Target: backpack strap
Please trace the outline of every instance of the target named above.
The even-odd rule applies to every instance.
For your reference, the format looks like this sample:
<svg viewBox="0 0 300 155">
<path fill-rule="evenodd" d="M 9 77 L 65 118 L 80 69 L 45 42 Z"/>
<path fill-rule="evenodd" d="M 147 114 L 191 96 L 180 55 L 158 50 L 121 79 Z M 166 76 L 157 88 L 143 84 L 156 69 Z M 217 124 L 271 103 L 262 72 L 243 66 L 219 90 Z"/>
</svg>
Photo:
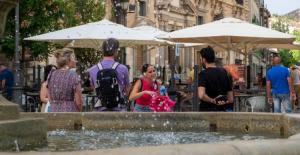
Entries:
<svg viewBox="0 0 300 155">
<path fill-rule="evenodd" d="M 103 70 L 103 67 L 100 61 L 97 65 L 97 67 L 99 71 Z M 94 87 L 97 88 L 99 87 L 98 81 L 96 80 L 97 81 Z"/>
<path fill-rule="evenodd" d="M 143 80 L 140 78 L 141 85 L 139 89 L 139 92 L 142 92 L 143 86 Z"/>
<path fill-rule="evenodd" d="M 114 62 L 111 68 L 115 70 L 116 74 L 118 72 L 116 70 L 120 63 L 116 62 Z M 119 80 L 118 74 L 116 78 Z M 121 90 L 120 91 L 121 93 Z"/>
<path fill-rule="evenodd" d="M 46 82 L 46 86 L 48 89 L 48 85 L 53 73 L 56 69 L 51 69 L 51 70 L 47 78 Z"/>
<path fill-rule="evenodd" d="M 100 70 L 103 70 L 103 67 L 100 61 L 97 65 L 97 66 L 100 72 Z"/>
<path fill-rule="evenodd" d="M 157 80 L 155 78 L 154 84 L 156 88 L 156 91 L 159 91 L 159 85 Z"/>
<path fill-rule="evenodd" d="M 119 63 L 118 62 L 114 62 L 114 63 L 111 68 L 115 70 L 116 70 L 116 69 L 119 65 Z"/>
<path fill-rule="evenodd" d="M 114 62 L 111 68 L 115 70 L 119 65 L 119 63 L 118 62 Z M 97 65 L 97 66 L 99 70 L 103 70 L 103 67 L 100 61 Z"/>
</svg>

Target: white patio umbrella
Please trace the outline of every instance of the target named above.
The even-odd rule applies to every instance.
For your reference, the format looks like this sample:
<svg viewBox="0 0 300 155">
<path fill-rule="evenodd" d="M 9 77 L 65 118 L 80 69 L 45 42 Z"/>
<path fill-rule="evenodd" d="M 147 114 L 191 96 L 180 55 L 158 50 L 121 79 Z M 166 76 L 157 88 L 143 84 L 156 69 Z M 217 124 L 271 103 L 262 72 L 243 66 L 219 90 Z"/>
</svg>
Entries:
<svg viewBox="0 0 300 155">
<path fill-rule="evenodd" d="M 251 45 L 251 49 L 255 49 L 270 48 L 288 49 L 293 50 L 300 50 L 300 43 L 296 42 L 291 43 L 293 44 L 287 43 L 289 44 L 253 44 Z M 204 48 L 212 44 L 204 43 L 197 43 L 199 44 L 193 43 L 186 43 L 186 46 L 183 47 L 189 47 Z M 211 46 L 214 48 L 219 48 L 220 50 L 220 47 L 215 45 Z M 237 48 L 239 49 L 243 49 L 245 48 L 239 47 Z M 224 44 L 222 44 L 222 46 L 227 46 Z"/>
<path fill-rule="evenodd" d="M 248 22 L 233 18 L 225 18 L 220 20 L 205 24 L 187 28 L 179 30 L 172 32 L 160 37 L 162 39 L 169 40 L 173 42 L 202 43 L 206 43 L 219 46 L 227 50 L 234 49 L 238 47 L 248 47 L 254 44 L 292 44 L 295 39 L 296 38 L 292 35 L 287 34 L 273 30 L 263 27 L 248 23 Z"/>
<path fill-rule="evenodd" d="M 119 24 L 114 23 L 105 19 L 98 22 L 90 23 L 74 27 L 64 29 L 56 31 L 35 36 L 27 38 L 24 40 L 40 41 L 44 41 L 56 43 L 64 45 L 75 48 L 93 48 L 97 49 L 101 47 L 103 41 L 109 38 L 115 38 L 119 40 L 121 46 L 148 45 L 160 45 L 161 42 L 154 40 L 150 37 L 144 34 Z"/>
<path fill-rule="evenodd" d="M 290 44 L 259 44 L 251 46 L 254 48 L 274 48 L 287 49 L 296 50 L 300 50 L 300 43 L 296 42 L 291 43 L 293 44 L 288 43 Z"/>
<path fill-rule="evenodd" d="M 216 45 L 228 51 L 228 60 L 230 60 L 230 50 L 234 50 L 238 48 L 245 48 L 245 54 L 252 45 L 261 44 L 292 44 L 295 39 L 293 35 L 283 33 L 263 27 L 248 23 L 248 22 L 233 18 L 225 18 L 220 20 L 205 24 L 187 28 L 175 31 L 167 34 L 159 38 L 175 42 L 198 43 L 207 43 L 212 45 Z M 195 93 L 197 95 L 197 89 Z"/>
<path fill-rule="evenodd" d="M 142 32 L 143 33 L 154 40 L 158 40 L 162 42 L 168 42 L 165 40 L 161 40 L 157 38 L 157 36 L 164 35 L 168 34 L 168 32 L 160 30 L 160 29 L 150 26 L 146 25 L 142 26 L 134 27 L 131 29 Z"/>
<path fill-rule="evenodd" d="M 146 35 L 156 41 L 161 42 L 160 46 L 161 45 L 172 45 L 179 44 L 181 48 L 188 47 L 190 47 L 202 45 L 203 44 L 193 43 L 180 43 L 172 42 L 167 40 L 159 39 L 160 36 L 163 36 L 168 34 L 169 32 L 164 31 L 154 27 L 146 25 L 142 26 L 140 26 L 132 28 L 134 30 L 139 31 L 145 35 Z"/>
</svg>

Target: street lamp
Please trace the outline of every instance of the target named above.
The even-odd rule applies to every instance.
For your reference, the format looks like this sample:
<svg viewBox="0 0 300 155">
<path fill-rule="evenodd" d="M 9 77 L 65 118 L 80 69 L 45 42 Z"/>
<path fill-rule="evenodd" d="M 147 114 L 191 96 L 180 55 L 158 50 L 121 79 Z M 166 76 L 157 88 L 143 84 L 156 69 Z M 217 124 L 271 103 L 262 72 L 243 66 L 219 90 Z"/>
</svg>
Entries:
<svg viewBox="0 0 300 155">
<path fill-rule="evenodd" d="M 22 101 L 22 94 L 23 88 L 21 72 L 20 65 L 20 38 L 19 17 L 19 1 L 15 9 L 15 53 L 14 62 L 15 72 L 14 79 L 15 81 L 14 86 L 13 101 L 21 105 Z"/>
<path fill-rule="evenodd" d="M 128 8 L 129 0 L 114 0 L 113 2 L 115 10 L 116 22 L 116 23 L 124 25 L 126 25 L 126 19 L 125 21 L 126 17 L 127 10 Z"/>
<path fill-rule="evenodd" d="M 121 16 L 122 21 L 121 19 L 121 24 L 125 26 L 127 25 L 127 20 L 126 19 L 127 13 L 129 2 L 129 0 L 121 0 L 120 5 L 121 3 L 121 11 L 122 9 L 121 13 L 122 12 L 121 14 L 122 18 Z"/>
</svg>

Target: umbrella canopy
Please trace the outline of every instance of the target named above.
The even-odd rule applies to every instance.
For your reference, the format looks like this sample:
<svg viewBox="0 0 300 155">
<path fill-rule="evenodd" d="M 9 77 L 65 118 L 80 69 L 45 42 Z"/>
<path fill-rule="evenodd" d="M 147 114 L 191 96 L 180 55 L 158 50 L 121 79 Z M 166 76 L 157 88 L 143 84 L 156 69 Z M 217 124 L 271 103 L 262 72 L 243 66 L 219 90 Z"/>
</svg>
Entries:
<svg viewBox="0 0 300 155">
<path fill-rule="evenodd" d="M 172 42 L 167 40 L 159 39 L 161 35 L 162 36 L 166 35 L 170 32 L 163 31 L 157 28 L 150 26 L 140 26 L 132 28 L 134 30 L 139 31 L 145 35 L 146 35 L 156 41 L 160 42 L 162 46 L 163 45 L 172 45 L 179 44 L 181 48 L 189 47 L 200 46 L 203 44 L 195 43 L 178 43 Z"/>
<path fill-rule="evenodd" d="M 140 26 L 132 28 L 134 30 L 140 31 L 144 33 L 146 35 L 154 39 L 157 39 L 157 36 L 164 35 L 168 34 L 168 32 L 160 30 L 160 29 L 150 26 Z"/>
<path fill-rule="evenodd" d="M 179 30 L 172 32 L 160 37 L 162 39 L 169 40 L 175 42 L 200 43 L 204 43 L 215 44 L 227 49 L 232 49 L 234 43 L 236 47 L 237 46 L 243 46 L 251 44 L 284 44 L 291 43 L 295 40 L 294 36 L 273 30 L 263 27 L 248 23 L 248 22 L 233 18 L 225 18 L 220 20 L 205 24 L 187 28 Z M 222 45 L 226 45 L 225 47 Z"/>
<path fill-rule="evenodd" d="M 250 48 L 249 46 L 249 49 L 253 49 L 270 48 L 274 48 L 285 49 L 296 50 L 300 50 L 300 43 L 296 42 L 291 43 L 293 44 L 288 43 L 286 44 L 252 44 Z M 189 47 L 204 48 L 210 45 L 210 44 L 204 43 L 197 43 L 199 44 L 193 43 L 186 43 L 186 46 L 183 47 Z M 214 49 L 215 48 L 219 46 L 213 45 L 211 45 Z M 227 46 L 224 44 L 222 44 L 222 46 Z M 237 49 L 244 49 L 241 47 L 239 48 Z"/>
<path fill-rule="evenodd" d="M 56 43 L 69 46 L 67 47 L 82 48 L 95 48 L 97 49 L 101 47 L 103 41 L 109 38 L 115 38 L 119 40 L 121 46 L 147 45 L 158 45 L 162 43 L 155 40 L 151 37 L 139 32 L 132 29 L 119 24 L 114 23 L 105 19 L 98 22 L 90 23 L 82 25 L 61 30 L 56 31 L 35 36 L 27 38 L 24 40 L 40 41 L 44 41 Z"/>
<path fill-rule="evenodd" d="M 274 48 L 287 49 L 296 50 L 300 50 L 300 43 L 295 42 L 291 44 L 259 44 L 251 46 L 254 48 Z"/>
<path fill-rule="evenodd" d="M 164 45 L 175 44 L 171 42 L 166 40 L 159 39 L 157 36 L 165 35 L 169 33 L 168 32 L 160 30 L 160 29 L 150 26 L 146 25 L 142 26 L 140 26 L 132 28 L 133 30 L 138 31 L 141 33 L 142 33 L 153 40 L 159 42 L 163 45 Z"/>
</svg>

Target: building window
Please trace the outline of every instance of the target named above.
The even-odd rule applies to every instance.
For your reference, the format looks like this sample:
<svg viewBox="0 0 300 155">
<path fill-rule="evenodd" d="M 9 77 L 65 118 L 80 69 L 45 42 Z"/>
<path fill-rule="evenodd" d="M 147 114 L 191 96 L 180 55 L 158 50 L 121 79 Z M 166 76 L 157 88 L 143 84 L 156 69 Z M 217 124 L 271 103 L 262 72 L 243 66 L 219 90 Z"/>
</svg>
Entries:
<svg viewBox="0 0 300 155">
<path fill-rule="evenodd" d="M 219 20 L 224 18 L 223 13 L 221 13 L 216 15 L 215 15 L 213 19 L 214 21 Z"/>
<path fill-rule="evenodd" d="M 136 5 L 134 4 L 129 4 L 128 11 L 128 13 L 134 13 L 136 8 Z"/>
<path fill-rule="evenodd" d="M 238 59 L 235 59 L 235 64 L 240 65 L 242 64 L 242 60 Z"/>
<path fill-rule="evenodd" d="M 236 3 L 240 5 L 243 5 L 244 3 L 243 4 L 244 0 L 236 0 Z"/>
<path fill-rule="evenodd" d="M 139 1 L 139 16 L 146 16 L 146 2 L 144 1 Z"/>
<path fill-rule="evenodd" d="M 203 16 L 197 16 L 197 25 L 202 25 L 204 23 Z"/>
</svg>

